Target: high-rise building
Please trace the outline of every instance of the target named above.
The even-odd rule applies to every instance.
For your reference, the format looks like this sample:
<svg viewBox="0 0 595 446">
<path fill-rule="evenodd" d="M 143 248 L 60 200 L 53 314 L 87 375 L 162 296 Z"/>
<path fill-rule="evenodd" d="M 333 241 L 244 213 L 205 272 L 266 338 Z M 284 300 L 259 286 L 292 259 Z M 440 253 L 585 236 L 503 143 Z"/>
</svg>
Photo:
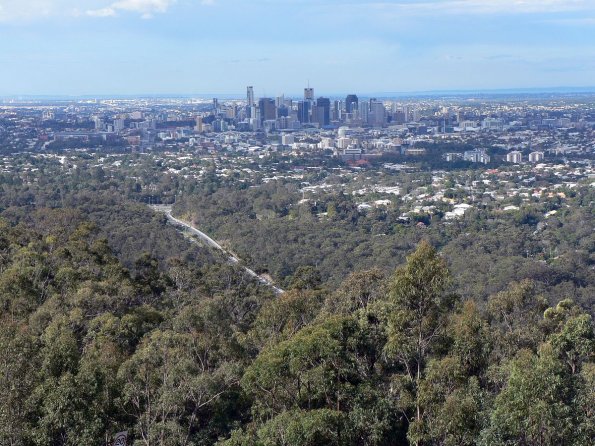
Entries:
<svg viewBox="0 0 595 446">
<path fill-rule="evenodd" d="M 247 98 L 246 113 L 246 117 L 249 119 L 254 117 L 254 110 L 255 106 L 254 97 L 254 91 L 252 86 L 248 86 L 247 89 Z"/>
<path fill-rule="evenodd" d="M 421 117 L 419 109 L 416 108 L 411 111 L 411 120 L 414 122 L 419 122 Z"/>
<path fill-rule="evenodd" d="M 250 107 L 254 106 L 255 105 L 254 98 L 254 93 L 253 86 L 248 86 L 247 89 L 247 106 Z"/>
<path fill-rule="evenodd" d="M 464 161 L 469 161 L 475 163 L 479 163 L 488 164 L 490 161 L 490 157 L 487 153 L 485 149 L 477 149 L 470 151 L 465 151 L 463 157 Z M 449 160 L 448 156 L 446 161 L 453 160 L 452 156 Z"/>
<path fill-rule="evenodd" d="M 261 128 L 262 121 L 261 116 L 261 111 L 259 107 L 252 107 L 252 116 L 249 120 L 250 125 L 253 131 L 255 131 Z"/>
<path fill-rule="evenodd" d="M 261 98 L 259 100 L 260 118 L 261 122 L 269 120 L 275 120 L 277 116 L 276 117 L 276 112 L 275 101 L 271 98 Z"/>
<path fill-rule="evenodd" d="M 358 109 L 358 98 L 355 94 L 351 94 L 346 97 L 345 104 L 345 109 L 347 113 L 352 113 Z"/>
<path fill-rule="evenodd" d="M 96 117 L 94 118 L 95 130 L 100 131 L 102 131 L 104 128 L 104 123 L 102 119 L 98 117 Z"/>
<path fill-rule="evenodd" d="M 317 112 L 316 121 L 322 126 L 328 126 L 330 123 L 330 98 L 319 97 L 316 102 L 316 108 Z"/>
<path fill-rule="evenodd" d="M 118 118 L 114 120 L 114 130 L 116 133 L 122 131 L 125 127 L 125 120 L 121 118 Z"/>
<path fill-rule="evenodd" d="M 410 110 L 408 106 L 406 105 L 405 104 L 402 108 L 402 110 L 404 117 L 405 122 L 410 122 Z"/>
<path fill-rule="evenodd" d="M 285 100 L 284 95 L 283 95 L 276 97 L 275 102 L 276 107 L 278 108 L 285 105 Z"/>
<path fill-rule="evenodd" d="M 359 117 L 362 121 L 366 123 L 368 122 L 369 114 L 369 104 L 365 101 L 358 104 L 358 109 Z"/>
<path fill-rule="evenodd" d="M 518 151 L 512 151 L 508 153 L 506 157 L 506 161 L 512 163 L 517 163 L 517 164 L 522 162 L 522 152 Z"/>
<path fill-rule="evenodd" d="M 283 104 L 277 107 L 277 117 L 287 117 L 289 114 L 289 108 L 284 104 Z"/>
<path fill-rule="evenodd" d="M 531 152 L 529 155 L 529 162 L 535 163 L 540 162 L 544 160 L 544 153 L 539 151 L 534 151 L 536 152 Z"/>
<path fill-rule="evenodd" d="M 310 121 L 310 108 L 311 103 L 308 101 L 299 101 L 298 104 L 298 121 L 301 123 L 309 123 Z"/>
<path fill-rule="evenodd" d="M 304 89 L 304 100 L 309 101 L 313 101 L 314 99 L 314 89 L 310 87 L 308 87 Z"/>
<path fill-rule="evenodd" d="M 195 132 L 202 133 L 203 131 L 203 126 L 202 117 L 198 116 L 196 118 Z"/>
<path fill-rule="evenodd" d="M 382 101 L 374 100 L 370 102 L 369 124 L 375 127 L 382 127 L 386 122 L 386 110 Z"/>
<path fill-rule="evenodd" d="M 333 121 L 338 121 L 342 120 L 344 114 L 343 113 L 343 102 L 340 100 L 335 100 L 333 105 L 332 114 L 331 116 Z"/>
</svg>

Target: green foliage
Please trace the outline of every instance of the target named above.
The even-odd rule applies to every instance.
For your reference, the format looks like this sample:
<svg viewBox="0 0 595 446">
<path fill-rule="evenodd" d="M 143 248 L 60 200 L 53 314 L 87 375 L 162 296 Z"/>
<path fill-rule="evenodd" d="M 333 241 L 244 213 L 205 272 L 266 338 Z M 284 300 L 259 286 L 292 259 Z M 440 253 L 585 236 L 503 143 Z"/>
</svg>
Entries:
<svg viewBox="0 0 595 446">
<path fill-rule="evenodd" d="M 533 246 L 522 240 L 532 228 L 507 227 L 510 243 L 479 230 L 486 221 L 464 223 L 476 228 L 481 247 L 454 226 L 441 234 L 431 226 L 423 233 L 432 241 L 453 237 L 440 252 L 424 241 L 388 279 L 385 270 L 403 262 L 403 253 L 422 237 L 409 235 L 397 246 L 368 231 L 395 234 L 413 229 L 390 221 L 391 215 L 378 212 L 370 225 L 347 198 L 337 195 L 318 209 L 289 210 L 298 192 L 292 187 L 267 186 L 252 204 L 233 194 L 225 197 L 214 182 L 209 193 L 232 215 L 244 208 L 255 220 L 286 233 L 271 233 L 272 249 L 288 238 L 294 242 L 287 250 L 295 254 L 305 236 L 317 248 L 302 257 L 275 252 L 288 289 L 278 297 L 236 267 L 201 249 L 194 249 L 162 219 L 141 206 L 116 199 L 103 188 L 111 179 L 97 170 L 85 180 L 98 194 L 62 194 L 69 208 L 28 210 L 18 206 L 4 212 L 0 224 L 0 445 L 107 445 L 115 432 L 128 430 L 135 445 L 372 445 L 416 444 L 421 445 L 586 445 L 594 442 L 595 339 L 592 319 L 582 304 L 591 284 L 587 241 L 580 242 L 570 233 L 565 242 L 578 253 L 569 263 L 552 259 L 539 263 L 519 256 L 505 256 Z M 36 200 L 51 202 L 51 193 L 36 191 Z M 581 237 L 588 239 L 590 232 L 575 222 Z M 18 204 L 24 196 L 0 197 Z M 340 242 L 351 230 L 355 235 L 343 246 Z M 330 208 L 331 219 L 314 215 Z M 385 269 L 364 269 L 384 262 Z M 484 259 L 497 258 L 492 269 Z M 254 257 L 264 255 L 253 245 Z M 328 230 L 324 241 L 318 232 Z M 477 272 L 478 283 L 469 280 Z"/>
<path fill-rule="evenodd" d="M 384 279 L 384 275 L 381 270 L 377 269 L 355 272 L 349 275 L 341 285 L 331 294 L 326 299 L 324 305 L 324 312 L 330 314 L 337 314 L 348 315 L 353 313 L 358 310 L 367 308 L 371 304 L 383 298 L 386 293 Z"/>
<path fill-rule="evenodd" d="M 423 241 L 416 251 L 408 257 L 406 265 L 397 270 L 390 289 L 390 310 L 388 332 L 388 341 L 385 349 L 389 357 L 393 359 L 400 369 L 400 373 L 396 376 L 397 388 L 397 399 L 402 400 L 400 408 L 413 425 L 408 435 L 411 441 L 417 444 L 422 438 L 420 425 L 424 416 L 424 405 L 419 392 L 425 373 L 425 367 L 431 355 L 435 353 L 445 334 L 448 313 L 454 302 L 453 296 L 447 294 L 450 278 L 446 263 L 429 243 Z"/>
<path fill-rule="evenodd" d="M 548 445 L 571 444 L 573 432 L 572 388 L 569 376 L 549 345 L 544 345 L 537 355 L 527 350 L 520 351 L 508 367 L 509 375 L 506 386 L 496 398 L 489 425 L 483 436 L 483 442 L 490 445 L 523 444 Z"/>
<path fill-rule="evenodd" d="M 544 340 L 544 333 L 541 326 L 543 313 L 547 305 L 543 298 L 535 294 L 534 284 L 528 280 L 523 282 L 511 284 L 508 289 L 490 297 L 488 301 L 488 312 L 493 331 L 494 353 L 501 359 L 512 358 L 517 351 L 524 349 L 536 350 L 540 342 Z"/>
</svg>

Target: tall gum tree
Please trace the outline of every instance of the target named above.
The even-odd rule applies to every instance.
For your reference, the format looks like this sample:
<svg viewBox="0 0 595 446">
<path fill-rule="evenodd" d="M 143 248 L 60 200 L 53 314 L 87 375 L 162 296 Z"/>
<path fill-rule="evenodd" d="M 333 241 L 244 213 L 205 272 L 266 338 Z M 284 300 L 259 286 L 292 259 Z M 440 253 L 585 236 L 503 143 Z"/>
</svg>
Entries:
<svg viewBox="0 0 595 446">
<path fill-rule="evenodd" d="M 412 255 L 407 257 L 407 263 L 397 270 L 389 291 L 391 309 L 389 317 L 388 332 L 388 340 L 385 351 L 387 355 L 402 372 L 396 375 L 392 389 L 397 398 L 399 406 L 411 425 L 409 433 L 410 441 L 418 446 L 422 442 L 416 432 L 420 431 L 423 420 L 423 408 L 418 395 L 419 386 L 423 378 L 426 365 L 432 354 L 443 339 L 448 321 L 448 314 L 457 298 L 448 293 L 451 278 L 445 261 L 428 242 L 423 241 Z"/>
</svg>

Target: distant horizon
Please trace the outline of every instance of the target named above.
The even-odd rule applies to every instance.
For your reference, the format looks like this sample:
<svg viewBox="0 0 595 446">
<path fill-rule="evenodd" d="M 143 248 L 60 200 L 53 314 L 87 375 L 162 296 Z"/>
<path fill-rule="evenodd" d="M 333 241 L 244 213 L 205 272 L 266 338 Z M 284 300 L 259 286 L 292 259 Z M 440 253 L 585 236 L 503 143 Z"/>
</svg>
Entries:
<svg viewBox="0 0 595 446">
<path fill-rule="evenodd" d="M 344 97 L 349 94 L 354 94 L 364 98 L 376 97 L 385 99 L 400 98 L 429 97 L 440 98 L 450 96 L 458 97 L 481 96 L 501 96 L 512 95 L 535 96 L 547 94 L 562 95 L 572 94 L 595 95 L 595 86 L 589 87 L 519 87 L 484 89 L 444 89 L 412 91 L 366 92 L 351 91 L 330 93 L 317 91 L 316 87 L 311 85 L 314 90 L 316 97 L 324 97 L 337 98 Z M 83 94 L 79 95 L 59 94 L 18 94 L 0 95 L 0 99 L 4 101 L 9 100 L 29 99 L 34 100 L 89 100 L 96 99 L 100 100 L 109 99 L 199 99 L 207 100 L 214 98 L 230 100 L 240 100 L 246 98 L 246 92 L 240 93 L 223 93 L 149 93 L 127 94 Z M 255 96 L 273 98 L 282 95 L 288 98 L 298 98 L 303 96 L 303 92 L 295 92 L 291 93 L 283 93 L 279 95 Z"/>
</svg>

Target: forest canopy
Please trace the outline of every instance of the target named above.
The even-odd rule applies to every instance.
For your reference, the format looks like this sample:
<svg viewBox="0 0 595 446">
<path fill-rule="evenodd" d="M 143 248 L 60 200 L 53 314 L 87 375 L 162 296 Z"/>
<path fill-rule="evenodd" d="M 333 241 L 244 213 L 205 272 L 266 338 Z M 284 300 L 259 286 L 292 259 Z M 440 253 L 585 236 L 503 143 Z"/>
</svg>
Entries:
<svg viewBox="0 0 595 446">
<path fill-rule="evenodd" d="M 127 429 L 136 445 L 375 445 L 408 444 L 425 445 L 590 444 L 594 437 L 595 340 L 591 316 L 568 298 L 550 307 L 530 281 L 513 283 L 481 305 L 458 294 L 445 258 L 424 240 L 391 275 L 378 270 L 353 272 L 339 288 L 326 288 L 311 270 L 302 269 L 292 282 L 292 287 L 279 297 L 242 277 L 238 271 L 212 263 L 198 267 L 172 259 L 164 270 L 149 256 L 140 257 L 133 272 L 123 266 L 90 221 L 65 226 L 66 210 L 43 215 L 43 228 L 30 222 L 11 225 L 3 220 L 0 238 L 1 358 L 0 443 L 16 445 L 108 445 L 114 433 Z"/>
<path fill-rule="evenodd" d="M 582 184 L 564 198 L 541 198 L 505 213 L 488 203 L 449 223 L 441 211 L 402 219 L 403 201 L 396 197 L 384 208 L 361 210 L 353 194 L 329 192 L 306 199 L 294 183 L 276 180 L 251 187 L 209 169 L 201 181 L 168 175 L 160 166 L 141 159 L 134 167 L 110 172 L 84 159 L 76 169 L 24 157 L 39 170 L 20 175 L 2 174 L 0 197 L 0 445 L 29 446 L 111 445 L 115 433 L 127 431 L 134 446 L 396 445 L 441 446 L 482 445 L 589 445 L 595 442 L 595 337 L 592 317 L 594 288 L 593 188 Z M 157 203 L 173 205 L 173 214 L 198 226 L 242 258 L 238 265 L 167 224 L 167 218 L 146 205 Z M 279 294 L 241 269 L 245 264 L 269 275 L 285 291 Z M 404 177 L 406 189 L 414 190 L 419 179 Z"/>
</svg>

